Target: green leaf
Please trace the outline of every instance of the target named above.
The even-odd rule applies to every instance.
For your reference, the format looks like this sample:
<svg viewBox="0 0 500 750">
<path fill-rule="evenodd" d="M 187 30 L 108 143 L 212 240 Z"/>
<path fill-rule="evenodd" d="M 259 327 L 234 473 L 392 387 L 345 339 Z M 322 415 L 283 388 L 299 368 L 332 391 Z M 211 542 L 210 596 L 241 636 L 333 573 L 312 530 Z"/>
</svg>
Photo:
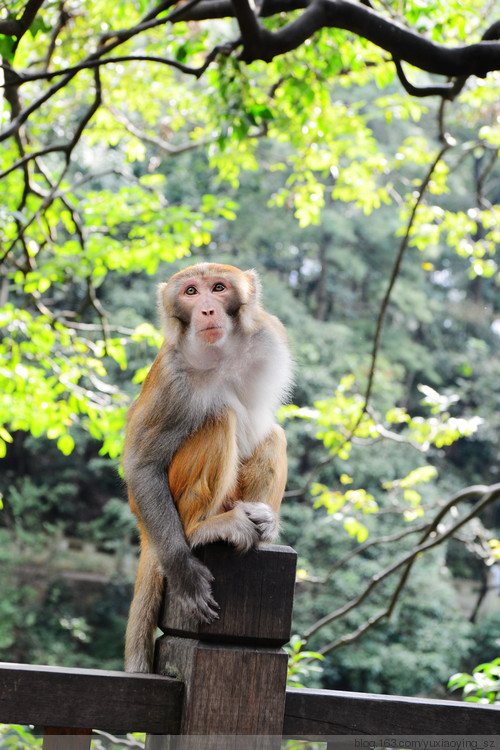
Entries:
<svg viewBox="0 0 500 750">
<path fill-rule="evenodd" d="M 418 468 L 412 471 L 404 478 L 399 481 L 398 485 L 404 488 L 408 488 L 420 483 L 426 483 L 428 482 L 437 475 L 437 470 L 434 466 L 426 465 Z"/>
<path fill-rule="evenodd" d="M 4 35 L 0 35 L 0 56 L 5 59 L 8 63 L 12 63 L 14 59 L 14 49 L 17 41 L 15 37 L 8 36 Z"/>
<path fill-rule="evenodd" d="M 358 542 L 361 543 L 367 539 L 368 535 L 368 529 L 355 518 L 348 518 L 344 520 L 344 526 L 347 531 L 351 537 L 355 537 Z"/>
<path fill-rule="evenodd" d="M 74 440 L 69 434 L 65 434 L 60 437 L 57 442 L 57 446 L 62 453 L 67 456 L 71 454 L 75 446 Z"/>
<path fill-rule="evenodd" d="M 421 496 L 416 490 L 405 489 L 404 494 L 404 500 L 408 502 L 413 506 L 415 506 L 419 504 L 421 500 Z"/>
</svg>

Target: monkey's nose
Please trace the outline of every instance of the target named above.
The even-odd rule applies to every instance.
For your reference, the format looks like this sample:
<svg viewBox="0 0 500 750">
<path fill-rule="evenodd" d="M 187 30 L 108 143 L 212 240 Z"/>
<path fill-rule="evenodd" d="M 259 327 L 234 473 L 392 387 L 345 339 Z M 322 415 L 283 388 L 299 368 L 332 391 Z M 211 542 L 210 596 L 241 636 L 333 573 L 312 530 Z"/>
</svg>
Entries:
<svg viewBox="0 0 500 750">
<path fill-rule="evenodd" d="M 206 309 L 202 310 L 202 314 L 206 316 L 210 316 L 214 314 L 215 310 L 213 309 Z"/>
</svg>

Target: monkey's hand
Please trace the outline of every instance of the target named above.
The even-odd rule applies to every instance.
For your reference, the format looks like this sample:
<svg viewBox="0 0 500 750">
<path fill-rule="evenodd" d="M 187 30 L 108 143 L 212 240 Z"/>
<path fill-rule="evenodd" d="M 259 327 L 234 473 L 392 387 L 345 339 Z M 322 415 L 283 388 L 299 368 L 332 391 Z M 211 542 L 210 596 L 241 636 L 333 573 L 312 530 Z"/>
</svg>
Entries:
<svg viewBox="0 0 500 750">
<path fill-rule="evenodd" d="M 241 504 L 246 514 L 255 526 L 259 541 L 270 542 L 277 538 L 279 531 L 279 522 L 276 514 L 269 505 L 261 502 L 245 502 Z"/>
<path fill-rule="evenodd" d="M 211 584 L 213 580 L 213 576 L 207 567 L 195 557 L 191 555 L 185 559 L 182 572 L 182 576 L 176 575 L 174 580 L 168 579 L 173 595 L 179 602 L 184 611 L 201 622 L 211 623 L 219 617 L 219 606 L 212 596 Z"/>
</svg>

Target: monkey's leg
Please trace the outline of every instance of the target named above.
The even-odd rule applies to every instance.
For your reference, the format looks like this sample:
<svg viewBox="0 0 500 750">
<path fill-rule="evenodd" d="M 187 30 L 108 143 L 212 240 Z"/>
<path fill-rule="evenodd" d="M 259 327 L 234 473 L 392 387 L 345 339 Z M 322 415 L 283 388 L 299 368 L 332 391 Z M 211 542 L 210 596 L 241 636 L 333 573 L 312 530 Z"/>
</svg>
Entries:
<svg viewBox="0 0 500 750">
<path fill-rule="evenodd" d="M 279 425 L 274 425 L 271 432 L 265 440 L 257 446 L 252 456 L 243 463 L 240 470 L 238 483 L 243 503 L 251 520 L 255 525 L 261 541 L 273 541 L 279 534 L 278 512 L 280 507 L 287 478 L 286 438 L 283 430 Z"/>
<path fill-rule="evenodd" d="M 141 527 L 141 552 L 133 599 L 130 609 L 126 633 L 125 658 L 125 672 L 147 673 L 151 671 L 152 666 L 155 630 L 157 625 L 159 609 L 161 604 L 163 589 L 163 575 L 159 568 L 157 560 L 145 531 Z"/>
<path fill-rule="evenodd" d="M 225 414 L 209 420 L 196 432 L 188 438 L 175 455 L 169 468 L 169 483 L 178 508 L 188 542 L 193 547 L 221 540 L 228 541 L 243 551 L 258 543 L 259 537 L 255 522 L 249 517 L 250 509 L 235 501 L 239 499 L 238 483 L 238 461 L 236 441 L 236 417 L 233 410 L 228 410 Z M 222 512 L 229 502 L 232 509 Z"/>
<path fill-rule="evenodd" d="M 237 484 L 238 462 L 236 443 L 236 415 L 231 408 L 218 417 L 209 419 L 180 446 L 170 464 L 168 472 L 169 485 L 185 531 L 194 523 L 209 515 L 214 515 L 221 510 L 226 497 L 235 490 Z"/>
<path fill-rule="evenodd" d="M 287 458 L 286 453 L 287 443 L 284 431 L 280 426 L 275 424 L 267 437 L 256 448 L 252 456 L 241 464 L 238 481 L 243 501 L 260 502 L 268 504 L 277 513 L 280 507 L 282 500 L 287 478 Z"/>
</svg>

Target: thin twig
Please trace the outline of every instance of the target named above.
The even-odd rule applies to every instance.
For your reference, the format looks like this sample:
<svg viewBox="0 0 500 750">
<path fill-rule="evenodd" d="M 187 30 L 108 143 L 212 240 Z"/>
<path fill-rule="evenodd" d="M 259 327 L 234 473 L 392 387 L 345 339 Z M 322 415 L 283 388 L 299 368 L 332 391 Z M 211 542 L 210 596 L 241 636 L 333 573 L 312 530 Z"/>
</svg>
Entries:
<svg viewBox="0 0 500 750">
<path fill-rule="evenodd" d="M 441 544 L 458 530 L 500 497 L 500 484 L 489 486 L 471 486 L 455 494 L 438 513 L 434 519 L 431 526 L 436 529 L 441 519 L 452 506 L 478 496 L 481 498 L 470 511 L 441 534 L 437 534 L 431 539 L 427 541 L 422 541 L 409 552 L 401 558 L 373 576 L 363 591 L 340 608 L 320 619 L 304 632 L 303 638 L 305 642 L 322 628 L 343 616 L 352 610 L 365 600 L 368 596 L 380 583 L 402 567 L 411 565 L 419 555 Z M 384 617 L 388 617 L 392 611 L 407 579 L 407 573 L 405 569 L 388 606 L 366 623 L 371 622 L 370 627 Z M 321 649 L 320 653 L 326 654 L 347 642 L 354 639 L 352 634 L 347 634 Z M 365 624 L 356 631 L 358 637 L 368 629 Z M 432 533 L 430 526 L 423 538 L 425 539 Z"/>
<path fill-rule="evenodd" d="M 296 490 L 292 490 L 285 493 L 285 497 L 297 497 L 305 495 L 309 489 L 311 484 L 319 469 L 334 459 L 346 444 L 352 440 L 364 417 L 368 412 L 373 386 L 383 327 L 387 310 L 401 267 L 404 256 L 408 248 L 411 231 L 413 227 L 418 209 L 422 201 L 436 169 L 443 156 L 453 145 L 449 138 L 444 138 L 444 144 L 430 166 L 418 190 L 408 222 L 398 250 L 387 287 L 378 312 L 370 359 L 370 366 L 367 384 L 363 396 L 363 406 L 354 424 L 343 441 L 334 452 L 324 457 L 312 468 L 306 481 L 302 487 Z"/>
<path fill-rule="evenodd" d="M 194 150 L 202 146 L 208 145 L 209 140 L 196 141 L 192 141 L 179 146 L 173 146 L 163 139 L 148 135 L 137 127 L 121 112 L 113 106 L 107 106 L 106 108 L 111 115 L 131 134 L 140 140 L 155 146 L 161 150 L 172 156 L 177 155 Z"/>
<path fill-rule="evenodd" d="M 83 70 L 91 70 L 105 65 L 126 62 L 140 62 L 157 63 L 178 69 L 180 72 L 200 77 L 207 67 L 205 63 L 196 68 L 185 65 L 175 60 L 153 55 L 124 55 L 105 58 L 107 57 L 92 60 L 87 59 L 76 65 L 54 71 L 41 72 L 37 73 L 16 73 L 17 78 L 16 85 L 20 85 L 30 82 L 40 80 L 45 80 L 49 81 L 60 76 L 73 75 Z M 0 65 L 1 68 L 6 69 L 6 65 Z M 0 88 L 6 86 L 5 82 Z"/>
<path fill-rule="evenodd" d="M 94 70 L 95 88 L 95 92 L 93 101 L 80 121 L 72 138 L 66 145 L 64 149 L 65 159 L 65 163 L 58 178 L 45 198 L 40 206 L 23 225 L 19 230 L 16 237 L 5 251 L 3 255 L 0 259 L 0 264 L 4 262 L 16 245 L 24 236 L 27 230 L 52 203 L 57 196 L 59 187 L 65 176 L 69 168 L 73 151 L 77 144 L 85 128 L 101 104 L 101 87 L 99 69 Z"/>
<path fill-rule="evenodd" d="M 413 527 L 399 532 L 392 535 L 381 536 L 364 542 L 348 552 L 338 560 L 334 564 L 322 578 L 314 579 L 314 583 L 326 584 L 335 572 L 344 566 L 348 561 L 364 552 L 371 547 L 383 544 L 389 544 L 396 541 L 399 541 L 407 536 L 424 530 L 428 528 L 429 524 L 423 524 L 417 527 Z M 306 577 L 305 581 L 310 580 Z"/>
</svg>

